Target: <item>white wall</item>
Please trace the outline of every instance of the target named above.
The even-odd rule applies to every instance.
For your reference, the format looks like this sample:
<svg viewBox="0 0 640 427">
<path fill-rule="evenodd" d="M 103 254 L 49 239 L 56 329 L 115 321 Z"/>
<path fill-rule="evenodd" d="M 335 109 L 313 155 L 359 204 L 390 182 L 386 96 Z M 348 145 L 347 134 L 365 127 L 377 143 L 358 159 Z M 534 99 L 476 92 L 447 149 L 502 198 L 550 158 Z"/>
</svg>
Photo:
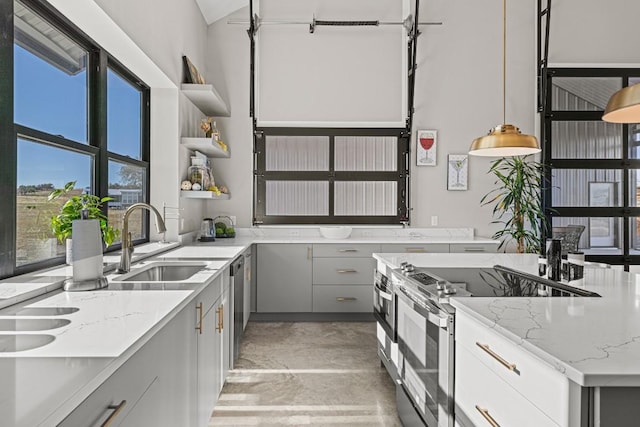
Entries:
<svg viewBox="0 0 640 427">
<path fill-rule="evenodd" d="M 411 222 L 413 226 L 430 226 L 430 216 L 438 216 L 439 226 L 448 227 L 472 226 L 479 235 L 491 235 L 494 230 L 490 228 L 491 212 L 489 207 L 481 208 L 478 201 L 490 189 L 494 179 L 486 174 L 490 160 L 479 158 L 470 159 L 469 191 L 446 191 L 446 160 L 449 153 L 466 153 L 473 139 L 484 134 L 492 127 L 502 123 L 501 22 L 502 1 L 498 0 L 482 3 L 435 0 L 427 3 L 421 13 L 421 21 L 443 21 L 443 26 L 422 26 L 418 45 L 418 65 L 415 106 L 414 129 L 437 129 L 439 138 L 437 167 L 416 167 L 414 153 L 411 160 L 411 199 L 412 205 Z M 251 122 L 248 117 L 249 41 L 244 26 L 227 24 L 227 18 L 209 26 L 208 43 L 212 50 L 207 64 L 209 76 L 217 86 L 226 88 L 233 117 L 224 121 L 223 137 L 232 149 L 231 159 L 216 162 L 221 175 L 233 176 L 234 182 L 227 180 L 233 200 L 210 205 L 210 211 L 226 210 L 237 215 L 240 226 L 249 226 L 251 222 L 252 185 Z M 535 2 L 511 2 L 509 10 L 508 93 L 508 108 L 507 121 L 520 127 L 523 132 L 535 133 Z M 248 9 L 242 9 L 229 18 L 248 19 Z M 279 19 L 273 4 L 269 9 L 272 19 Z M 335 19 L 339 19 L 341 13 L 334 11 Z"/>
</svg>

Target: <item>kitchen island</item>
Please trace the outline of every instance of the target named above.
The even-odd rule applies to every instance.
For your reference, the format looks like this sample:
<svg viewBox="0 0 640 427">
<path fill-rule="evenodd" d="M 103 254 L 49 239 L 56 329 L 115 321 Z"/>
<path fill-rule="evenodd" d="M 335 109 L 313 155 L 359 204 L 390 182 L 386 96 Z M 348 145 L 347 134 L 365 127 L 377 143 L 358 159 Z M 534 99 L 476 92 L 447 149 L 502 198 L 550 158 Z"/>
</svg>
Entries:
<svg viewBox="0 0 640 427">
<path fill-rule="evenodd" d="M 512 425 L 507 420 L 516 421 L 521 425 L 554 425 L 581 426 L 588 422 L 604 425 L 637 425 L 638 413 L 636 402 L 640 394 L 640 281 L 637 275 L 614 269 L 585 269 L 585 279 L 568 284 L 601 294 L 601 298 L 583 297 L 549 298 L 451 297 L 449 302 L 455 308 L 456 326 L 456 424 L 467 425 L 492 417 L 502 425 Z M 423 267 L 489 267 L 499 264 L 531 273 L 537 272 L 537 257 L 529 255 L 501 254 L 415 254 L 400 256 L 396 254 L 374 254 L 379 269 L 397 268 L 404 261 Z M 512 396 L 523 396 L 522 402 L 517 400 L 509 405 L 518 407 L 509 412 L 493 407 L 491 412 L 473 399 L 489 399 L 493 390 L 500 394 L 494 401 L 506 407 Z M 477 382 L 483 384 L 475 395 L 469 391 Z M 491 357 L 484 358 L 488 353 L 482 346 L 492 351 Z M 485 368 L 488 373 L 484 376 L 479 373 Z M 530 413 L 526 408 L 529 403 L 532 408 Z"/>
</svg>

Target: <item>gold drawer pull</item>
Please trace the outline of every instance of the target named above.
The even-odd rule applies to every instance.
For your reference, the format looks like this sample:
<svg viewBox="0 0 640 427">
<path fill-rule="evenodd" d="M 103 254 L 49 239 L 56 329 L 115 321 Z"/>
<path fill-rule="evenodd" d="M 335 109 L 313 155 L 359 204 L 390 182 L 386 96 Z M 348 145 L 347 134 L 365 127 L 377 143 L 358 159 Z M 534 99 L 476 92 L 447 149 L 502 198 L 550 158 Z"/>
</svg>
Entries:
<svg viewBox="0 0 640 427">
<path fill-rule="evenodd" d="M 123 400 L 117 405 L 109 405 L 108 408 L 114 411 L 111 414 L 104 422 L 101 426 L 102 427 L 108 427 L 122 410 L 126 404 L 127 400 Z"/>
<path fill-rule="evenodd" d="M 353 297 L 336 297 L 336 301 L 340 302 L 357 301 L 357 298 Z"/>
<path fill-rule="evenodd" d="M 503 358 L 492 350 L 490 349 L 489 345 L 476 342 L 476 345 L 482 349 L 502 365 L 506 368 L 517 373 L 518 373 L 516 366 L 516 364 L 510 363 Z"/>
<path fill-rule="evenodd" d="M 340 249 L 337 251 L 341 253 L 354 252 L 358 252 L 358 250 L 356 249 Z"/>
<path fill-rule="evenodd" d="M 480 407 L 476 404 L 475 407 L 487 421 L 492 427 L 500 427 L 498 423 L 495 420 L 489 413 L 488 409 L 484 409 Z"/>
<path fill-rule="evenodd" d="M 405 252 L 408 253 L 423 253 L 428 252 L 423 248 L 405 248 Z"/>
<path fill-rule="evenodd" d="M 223 329 L 224 315 L 224 311 L 223 313 L 224 306 L 221 304 L 219 308 L 216 309 L 216 313 L 218 314 L 218 324 L 216 327 L 216 331 L 221 333 Z"/>
<path fill-rule="evenodd" d="M 348 273 L 357 273 L 358 271 L 354 269 L 337 269 L 336 271 L 341 274 Z"/>
<path fill-rule="evenodd" d="M 482 247 L 465 247 L 464 250 L 464 252 L 485 252 L 485 249 Z"/>
<path fill-rule="evenodd" d="M 198 310 L 199 316 L 198 325 L 195 329 L 199 330 L 199 334 L 202 334 L 203 330 L 203 304 L 201 301 L 196 307 L 197 312 Z"/>
</svg>

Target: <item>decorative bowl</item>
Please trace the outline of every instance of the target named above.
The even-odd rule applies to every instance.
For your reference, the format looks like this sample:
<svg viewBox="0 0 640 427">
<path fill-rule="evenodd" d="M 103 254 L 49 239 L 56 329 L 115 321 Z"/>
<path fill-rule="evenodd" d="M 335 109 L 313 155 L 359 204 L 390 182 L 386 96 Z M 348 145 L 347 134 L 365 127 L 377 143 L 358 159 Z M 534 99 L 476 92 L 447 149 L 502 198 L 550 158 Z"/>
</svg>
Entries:
<svg viewBox="0 0 640 427">
<path fill-rule="evenodd" d="M 320 233 L 324 238 L 331 239 L 345 239 L 350 236 L 352 231 L 352 227 L 348 226 L 322 226 L 324 227 L 319 227 Z"/>
</svg>

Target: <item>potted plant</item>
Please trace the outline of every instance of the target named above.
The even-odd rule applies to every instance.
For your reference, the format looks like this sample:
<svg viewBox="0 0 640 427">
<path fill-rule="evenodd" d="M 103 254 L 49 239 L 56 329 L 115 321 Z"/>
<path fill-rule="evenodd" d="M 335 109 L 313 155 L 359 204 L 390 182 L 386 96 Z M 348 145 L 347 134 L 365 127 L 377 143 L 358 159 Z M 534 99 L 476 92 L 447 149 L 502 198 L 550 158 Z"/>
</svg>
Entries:
<svg viewBox="0 0 640 427">
<path fill-rule="evenodd" d="M 541 192 L 543 188 L 544 166 L 537 161 L 529 160 L 528 156 L 501 158 L 493 161 L 490 170 L 497 178 L 495 182 L 498 186 L 484 196 L 481 200 L 482 205 L 494 204 L 493 213 L 494 220 L 491 224 L 502 224 L 502 229 L 496 232 L 492 237 L 496 239 L 502 239 L 498 249 L 503 247 L 511 241 L 515 241 L 517 253 L 531 253 L 540 252 L 541 246 L 542 233 L 548 226 L 541 204 Z"/>
<path fill-rule="evenodd" d="M 70 253 L 72 233 L 72 221 L 77 220 L 82 218 L 82 210 L 87 209 L 88 219 L 98 219 L 100 223 L 100 228 L 105 246 L 111 245 L 119 236 L 120 232 L 108 224 L 108 218 L 100 211 L 104 203 L 114 199 L 110 197 L 106 197 L 100 198 L 97 196 L 89 194 L 71 195 L 62 206 L 59 214 L 53 216 L 50 221 L 52 233 L 56 236 L 59 242 L 67 242 L 67 263 L 70 263 Z M 72 181 L 67 183 L 62 189 L 57 189 L 51 192 L 48 197 L 49 202 L 69 194 L 74 189 L 76 181 Z"/>
</svg>

